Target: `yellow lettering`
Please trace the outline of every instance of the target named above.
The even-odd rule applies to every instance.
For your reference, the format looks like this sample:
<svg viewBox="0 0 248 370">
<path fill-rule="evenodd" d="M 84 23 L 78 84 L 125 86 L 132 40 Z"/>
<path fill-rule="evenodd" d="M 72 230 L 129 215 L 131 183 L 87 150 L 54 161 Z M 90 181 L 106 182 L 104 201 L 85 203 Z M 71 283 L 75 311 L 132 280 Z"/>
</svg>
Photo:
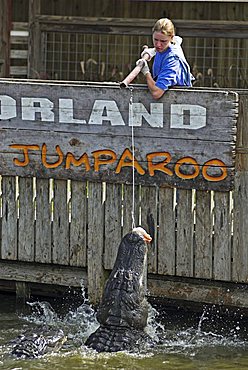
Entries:
<svg viewBox="0 0 248 370">
<path fill-rule="evenodd" d="M 170 176 L 173 176 L 173 171 L 167 168 L 166 167 L 169 162 L 170 164 L 171 158 L 171 156 L 169 152 L 156 152 L 148 154 L 147 153 L 146 159 L 147 157 L 148 169 L 150 176 L 154 176 L 154 172 L 156 171 L 160 171 L 165 173 Z M 153 159 L 156 157 L 165 157 L 165 160 L 162 161 L 157 163 L 153 163 Z"/>
<path fill-rule="evenodd" d="M 106 150 L 99 150 L 92 152 L 94 159 L 94 169 L 97 173 L 99 170 L 99 168 L 101 165 L 110 164 L 114 162 L 115 162 L 117 157 L 115 152 L 114 151 L 105 149 Z M 106 158 L 106 157 L 111 157 L 107 159 Z M 99 158 L 102 156 L 104 158 Z"/>
<path fill-rule="evenodd" d="M 133 159 L 133 156 L 129 149 L 125 149 L 121 156 L 115 171 L 117 174 L 121 172 L 122 167 L 130 167 L 134 166 L 137 171 L 140 175 L 144 175 L 145 173 L 145 171 L 138 162 L 135 158 L 135 156 Z"/>
<path fill-rule="evenodd" d="M 185 157 L 178 160 L 175 165 L 175 172 L 178 177 L 184 179 L 191 179 L 195 178 L 199 175 L 200 169 L 198 164 L 194 158 L 189 157 Z M 184 164 L 188 164 L 193 165 L 194 169 L 194 172 L 191 174 L 185 174 L 180 171 L 180 167 Z"/>
<path fill-rule="evenodd" d="M 47 168 L 57 168 L 63 161 L 63 153 L 58 144 L 56 147 L 56 151 L 59 157 L 59 158 L 56 162 L 52 163 L 48 163 L 46 159 L 47 153 L 47 146 L 48 145 L 44 144 L 42 146 L 42 164 Z"/>
<path fill-rule="evenodd" d="M 147 170 L 143 168 L 130 150 L 127 147 L 120 156 L 115 171 L 116 175 L 120 173 L 123 167 L 134 167 L 139 175 L 143 175 L 147 172 L 148 176 L 154 177 L 157 170 L 169 176 L 173 176 L 175 175 L 182 179 L 195 179 L 201 172 L 202 176 L 206 181 L 217 182 L 224 180 L 228 175 L 227 167 L 224 162 L 218 159 L 212 159 L 205 162 L 204 165 L 199 165 L 197 161 L 192 157 L 188 156 L 179 159 L 172 168 L 173 163 L 171 154 L 165 151 L 148 153 L 146 156 Z M 114 150 L 106 149 L 93 151 L 91 154 L 84 153 L 77 159 L 73 153 L 68 152 L 64 155 L 59 145 L 56 145 L 56 153 L 48 157 L 55 157 L 55 161 L 51 163 L 47 161 L 47 146 L 44 142 L 42 146 L 36 145 L 14 144 L 8 146 L 11 148 L 21 150 L 24 157 L 22 161 L 14 157 L 13 162 L 16 166 L 25 167 L 30 163 L 30 151 L 34 151 L 41 150 L 41 155 L 42 165 L 47 168 L 56 168 L 60 166 L 65 158 L 65 169 L 69 169 L 73 166 L 77 167 L 84 165 L 86 173 L 91 170 L 90 157 L 92 154 L 94 161 L 94 171 L 99 172 L 102 165 L 110 165 L 117 161 L 117 154 Z M 189 169 L 186 171 L 187 165 Z M 169 163 L 171 168 L 168 168 Z"/>
<path fill-rule="evenodd" d="M 28 153 L 29 150 L 38 150 L 40 149 L 38 145 L 30 145 L 12 144 L 14 145 L 10 145 L 10 147 L 15 149 L 19 149 L 23 150 L 24 159 L 25 160 L 21 161 L 16 158 L 13 159 L 14 164 L 17 166 L 24 167 L 28 165 L 30 161 Z"/>
<path fill-rule="evenodd" d="M 78 159 L 77 160 L 73 154 L 69 152 L 66 156 L 66 164 L 65 168 L 68 169 L 69 169 L 71 164 L 73 164 L 75 166 L 79 166 L 84 163 L 86 171 L 89 171 L 90 169 L 90 164 L 89 159 L 87 153 L 85 153 Z"/>
<path fill-rule="evenodd" d="M 223 161 L 216 159 L 212 159 L 214 160 L 210 160 L 205 163 L 202 169 L 202 174 L 205 179 L 209 181 L 220 181 L 224 180 L 227 176 L 227 169 Z M 208 175 L 207 171 L 210 166 L 215 166 L 220 168 L 222 172 L 223 173 L 219 176 L 214 176 Z"/>
</svg>

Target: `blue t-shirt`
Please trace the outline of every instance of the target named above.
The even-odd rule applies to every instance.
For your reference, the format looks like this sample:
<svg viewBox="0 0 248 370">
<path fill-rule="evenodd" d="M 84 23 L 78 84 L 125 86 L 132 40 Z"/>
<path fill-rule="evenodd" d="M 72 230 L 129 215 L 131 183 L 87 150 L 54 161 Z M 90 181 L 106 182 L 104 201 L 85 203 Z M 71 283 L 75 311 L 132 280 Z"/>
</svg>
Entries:
<svg viewBox="0 0 248 370">
<path fill-rule="evenodd" d="M 176 86 L 193 86 L 191 81 L 195 78 L 190 74 L 190 67 L 186 60 L 181 47 L 178 45 L 171 44 L 163 53 L 156 52 L 152 69 L 153 73 L 153 77 L 155 81 L 155 85 L 161 89 L 166 91 L 169 87 Z"/>
</svg>

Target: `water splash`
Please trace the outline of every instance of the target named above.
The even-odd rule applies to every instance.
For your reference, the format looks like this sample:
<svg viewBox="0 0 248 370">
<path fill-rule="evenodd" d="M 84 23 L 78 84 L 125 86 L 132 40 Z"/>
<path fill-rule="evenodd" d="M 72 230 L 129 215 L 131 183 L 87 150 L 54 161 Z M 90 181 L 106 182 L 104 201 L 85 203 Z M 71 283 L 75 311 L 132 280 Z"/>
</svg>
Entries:
<svg viewBox="0 0 248 370">
<path fill-rule="evenodd" d="M 239 320 L 234 317 L 232 322 L 231 314 L 230 316 L 223 316 L 213 307 L 205 307 L 202 313 L 196 321 L 191 325 L 184 327 L 185 326 L 186 317 L 182 319 L 180 323 L 176 325 L 172 325 L 172 328 L 166 327 L 162 334 L 158 345 L 155 350 L 155 353 L 161 353 L 161 352 L 172 355 L 181 355 L 190 358 L 203 358 L 205 362 L 208 356 L 212 357 L 216 354 L 224 357 L 227 353 L 231 356 L 239 351 L 242 353 L 248 350 L 248 344 L 246 336 L 243 339 L 241 335 L 241 325 Z"/>
<path fill-rule="evenodd" d="M 167 310 L 165 306 L 162 311 L 167 313 L 163 315 L 151 305 L 149 307 L 148 324 L 145 330 L 148 335 L 152 338 L 153 345 L 134 355 L 143 357 L 160 355 L 183 356 L 186 358 L 200 358 L 215 353 L 235 353 L 235 351 L 248 351 L 248 345 L 247 341 L 241 339 L 240 334 L 243 325 L 242 316 L 237 314 L 227 334 L 223 331 L 227 326 L 225 320 L 223 324 L 223 329 L 219 330 L 219 325 L 223 319 L 216 309 L 213 313 L 209 308 L 204 308 L 200 315 L 195 316 L 188 312 L 181 313 L 177 318 L 172 314 L 172 310 Z M 63 309 L 63 313 L 59 310 L 55 309 L 49 302 L 43 301 L 29 302 L 28 304 L 32 311 L 29 315 L 21 317 L 26 326 L 32 326 L 34 330 L 40 326 L 48 326 L 58 329 L 62 329 L 68 338 L 68 342 L 63 347 L 58 355 L 58 357 L 79 355 L 84 358 L 97 358 L 99 362 L 101 356 L 107 359 L 115 354 L 96 354 L 84 346 L 85 341 L 91 333 L 95 331 L 99 325 L 96 319 L 96 312 L 90 304 L 85 295 L 85 291 L 82 286 L 82 299 L 81 304 L 73 308 Z"/>
<path fill-rule="evenodd" d="M 198 326 L 198 333 L 202 332 L 201 331 L 202 325 L 204 320 L 207 320 L 206 313 L 206 309 L 204 309 L 199 321 Z"/>
<path fill-rule="evenodd" d="M 57 313 L 55 311 L 49 302 L 45 301 L 37 301 L 33 302 L 27 302 L 27 305 L 31 307 L 32 311 L 31 315 L 21 317 L 25 320 L 33 323 L 39 325 L 43 324 L 50 325 L 56 324 L 59 320 Z"/>
<path fill-rule="evenodd" d="M 155 343 L 159 343 L 160 339 L 163 334 L 165 330 L 165 326 L 159 321 L 159 313 L 153 306 L 149 304 L 148 318 L 147 327 L 145 328 L 145 332 L 150 336 Z"/>
<path fill-rule="evenodd" d="M 43 301 L 27 302 L 27 304 L 31 309 L 31 313 L 27 315 L 21 315 L 20 318 L 25 322 L 31 324 L 34 332 L 39 332 L 40 328 L 46 327 L 53 328 L 57 330 L 60 329 L 65 333 L 67 340 L 65 347 L 67 348 L 76 348 L 82 346 L 90 334 L 98 328 L 99 324 L 96 319 L 96 313 L 86 297 L 84 287 L 82 287 L 81 298 L 81 304 L 75 308 L 68 308 L 66 312 L 57 312 L 49 302 Z M 60 307 L 64 307 L 63 302 Z M 68 297 L 64 298 L 68 300 Z"/>
</svg>

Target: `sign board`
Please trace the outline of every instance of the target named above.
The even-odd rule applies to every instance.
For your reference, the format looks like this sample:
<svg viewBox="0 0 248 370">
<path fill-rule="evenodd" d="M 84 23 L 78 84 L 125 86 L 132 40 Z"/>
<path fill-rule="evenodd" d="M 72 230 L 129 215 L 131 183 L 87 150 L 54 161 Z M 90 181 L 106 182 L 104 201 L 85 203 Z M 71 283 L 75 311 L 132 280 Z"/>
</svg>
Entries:
<svg viewBox="0 0 248 370">
<path fill-rule="evenodd" d="M 0 80 L 0 174 L 5 175 L 32 176 L 36 177 L 115 182 L 120 183 L 132 183 L 134 170 L 136 184 L 141 184 L 215 190 L 228 190 L 232 188 L 234 173 L 234 158 L 238 95 L 234 92 L 205 89 L 181 88 L 171 89 L 159 100 L 154 100 L 145 86 L 136 85 L 122 90 L 117 83 L 81 83 L 60 83 L 29 81 Z"/>
</svg>

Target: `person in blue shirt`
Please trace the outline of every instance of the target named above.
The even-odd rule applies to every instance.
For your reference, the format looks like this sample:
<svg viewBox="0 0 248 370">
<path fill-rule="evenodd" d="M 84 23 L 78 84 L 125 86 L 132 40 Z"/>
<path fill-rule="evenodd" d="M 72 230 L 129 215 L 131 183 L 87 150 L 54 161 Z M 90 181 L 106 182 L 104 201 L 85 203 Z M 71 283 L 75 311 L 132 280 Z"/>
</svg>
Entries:
<svg viewBox="0 0 248 370">
<path fill-rule="evenodd" d="M 152 30 L 152 35 L 154 48 L 146 48 L 141 54 L 141 59 L 146 53 L 149 54 L 150 61 L 154 56 L 154 60 L 151 74 L 147 61 L 143 60 L 143 67 L 141 71 L 145 76 L 148 87 L 154 99 L 158 99 L 167 91 L 169 87 L 178 86 L 192 86 L 192 81 L 194 78 L 190 71 L 190 67 L 184 55 L 182 48 L 181 49 L 182 38 L 178 36 L 175 36 L 175 27 L 171 20 L 167 18 L 162 18 L 156 22 Z M 139 59 L 135 64 L 139 64 L 141 60 Z"/>
</svg>

